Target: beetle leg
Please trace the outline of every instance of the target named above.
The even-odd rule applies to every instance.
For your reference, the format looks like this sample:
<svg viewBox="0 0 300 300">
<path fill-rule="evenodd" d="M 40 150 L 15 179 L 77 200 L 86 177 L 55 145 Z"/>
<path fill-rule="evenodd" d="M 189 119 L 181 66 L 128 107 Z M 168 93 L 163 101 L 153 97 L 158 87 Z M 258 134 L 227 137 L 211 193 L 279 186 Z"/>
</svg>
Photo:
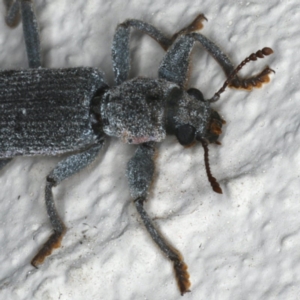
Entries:
<svg viewBox="0 0 300 300">
<path fill-rule="evenodd" d="M 6 5 L 7 9 L 7 13 L 5 19 L 6 24 L 10 27 L 13 28 L 17 26 L 19 24 L 20 20 L 20 4 L 19 0 L 5 0 L 4 3 Z"/>
<path fill-rule="evenodd" d="M 153 159 L 155 150 L 153 142 L 143 144 L 139 145 L 133 157 L 128 163 L 127 172 L 131 194 L 134 199 L 134 202 L 137 209 L 147 230 L 151 236 L 153 240 L 167 257 L 167 258 L 173 262 L 175 274 L 181 294 L 187 293 L 190 286 L 189 275 L 187 271 L 187 266 L 184 262 L 183 259 L 178 250 L 169 245 L 169 244 L 158 231 L 153 224 L 143 205 L 146 200 L 147 193 L 153 177 L 154 171 L 154 163 Z"/>
<path fill-rule="evenodd" d="M 40 48 L 40 41 L 39 36 L 38 25 L 35 14 L 33 10 L 33 6 L 32 1 L 28 0 L 21 0 L 21 10 L 23 29 L 24 36 L 26 47 L 28 60 L 30 68 L 36 68 L 41 67 Z"/>
<path fill-rule="evenodd" d="M 33 4 L 31 0 L 4 0 L 7 7 L 6 23 L 9 27 L 13 27 L 17 26 L 20 20 L 20 9 L 22 18 L 23 32 L 25 41 L 28 60 L 29 66 L 31 68 L 36 68 L 41 67 L 40 48 L 40 42 L 39 35 L 38 26 L 35 14 L 33 10 Z"/>
<path fill-rule="evenodd" d="M 195 42 L 194 38 L 189 35 L 185 35 L 178 37 L 173 44 L 169 49 L 163 59 L 160 65 L 158 73 L 159 77 L 175 83 L 182 87 L 184 87 L 186 83 L 189 64 L 189 60 L 191 52 Z"/>
<path fill-rule="evenodd" d="M 45 196 L 47 212 L 54 231 L 53 233 L 34 258 L 32 259 L 31 264 L 36 267 L 43 262 L 45 258 L 51 254 L 52 250 L 59 247 L 63 236 L 66 230 L 65 226 L 61 220 L 56 210 L 55 206 L 52 192 L 52 188 L 56 186 L 60 183 L 65 179 L 76 173 L 93 162 L 103 145 L 104 141 L 100 142 L 102 143 L 93 146 L 84 152 L 72 155 L 60 162 L 58 164 L 47 177 L 45 192 Z"/>
<path fill-rule="evenodd" d="M 172 42 L 176 40 L 180 35 L 186 35 L 186 34 L 200 30 L 204 27 L 203 26 L 202 22 L 205 20 L 207 21 L 207 19 L 204 14 L 201 13 L 187 26 L 180 30 L 172 36 Z M 167 50 L 166 48 L 165 50 Z"/>
<path fill-rule="evenodd" d="M 137 29 L 149 35 L 155 40 L 165 49 L 166 49 L 172 44 L 172 40 L 166 37 L 157 29 L 153 26 L 149 24 L 139 20 L 134 19 L 130 19 L 118 25 L 113 39 L 112 50 L 113 69 L 115 76 L 115 81 L 117 85 L 118 85 L 127 80 L 129 75 L 130 67 L 129 41 L 130 35 L 130 27 Z"/>
<path fill-rule="evenodd" d="M 193 33 L 189 35 L 192 37 L 201 44 L 203 48 L 211 54 L 221 66 L 223 69 L 227 77 L 229 76 L 234 69 L 235 68 L 233 64 L 228 57 L 220 48 L 207 38 L 203 35 L 198 33 Z"/>
<path fill-rule="evenodd" d="M 127 80 L 129 75 L 130 67 L 129 43 L 130 33 L 130 28 L 138 29 L 140 31 L 148 35 L 161 45 L 162 48 L 167 51 L 167 49 L 171 46 L 173 42 L 177 37 L 177 36 L 198 30 L 203 27 L 202 22 L 205 18 L 204 14 L 199 14 L 192 22 L 191 24 L 175 33 L 171 38 L 169 38 L 162 34 L 158 29 L 151 25 L 145 22 L 138 20 L 134 19 L 130 19 L 118 25 L 114 37 L 112 47 L 112 52 L 113 68 L 115 76 L 115 81 L 117 85 L 118 85 Z"/>
<path fill-rule="evenodd" d="M 203 47 L 216 59 L 223 69 L 228 78 L 235 69 L 235 67 L 227 56 L 221 51 L 219 47 L 209 40 L 204 36 L 198 33 L 193 33 L 191 34 L 195 39 L 196 41 L 200 42 Z M 250 90 L 256 87 L 261 87 L 263 83 L 267 83 L 270 80 L 268 75 L 274 71 L 267 67 L 258 74 L 254 76 L 242 79 L 238 75 L 234 76 L 229 85 L 230 87 L 239 88 Z"/>
<path fill-rule="evenodd" d="M 159 68 L 159 77 L 174 82 L 183 87 L 185 86 L 187 80 L 187 76 L 189 67 L 189 63 L 191 52 L 196 41 L 200 42 L 204 49 L 208 51 L 217 61 L 221 66 L 227 76 L 234 70 L 234 66 L 226 55 L 222 52 L 218 46 L 217 46 L 203 35 L 198 33 L 188 33 L 190 34 L 183 35 L 177 38 L 166 54 Z"/>
<path fill-rule="evenodd" d="M 185 87 L 187 81 L 189 66 L 189 60 L 195 41 L 199 42 L 205 50 L 207 50 L 210 55 L 212 55 L 221 66 L 227 77 L 234 71 L 235 67 L 226 54 L 216 45 L 202 34 L 198 33 L 188 33 L 177 38 L 164 57 L 159 69 L 159 77 L 176 83 L 182 87 Z M 255 76 L 249 78 L 241 79 L 236 75 L 231 81 L 230 87 L 249 89 L 253 87 L 260 87 L 264 83 L 268 82 L 268 74 L 273 71 L 266 67 L 262 72 Z"/>
<path fill-rule="evenodd" d="M 1 159 L 0 162 L 0 171 L 5 165 L 6 167 L 6 163 L 7 165 L 12 159 L 13 158 L 10 158 L 6 159 Z"/>
</svg>

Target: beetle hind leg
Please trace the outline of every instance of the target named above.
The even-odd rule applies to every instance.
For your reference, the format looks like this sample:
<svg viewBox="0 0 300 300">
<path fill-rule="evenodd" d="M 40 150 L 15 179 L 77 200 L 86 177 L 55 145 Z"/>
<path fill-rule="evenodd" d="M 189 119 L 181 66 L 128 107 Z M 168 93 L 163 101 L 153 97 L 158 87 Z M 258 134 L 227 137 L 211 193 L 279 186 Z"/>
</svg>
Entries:
<svg viewBox="0 0 300 300">
<path fill-rule="evenodd" d="M 102 140 L 102 142 L 81 153 L 75 154 L 68 157 L 59 163 L 54 169 L 47 177 L 45 192 L 45 196 L 47 212 L 54 231 L 53 233 L 34 258 L 32 259 L 31 264 L 35 267 L 43 263 L 44 259 L 52 253 L 53 249 L 60 247 L 60 244 L 64 234 L 66 231 L 66 227 L 60 218 L 55 207 L 55 205 L 53 197 L 52 188 L 56 186 L 65 179 L 76 173 L 91 163 L 92 163 L 102 147 L 104 143 Z"/>
</svg>

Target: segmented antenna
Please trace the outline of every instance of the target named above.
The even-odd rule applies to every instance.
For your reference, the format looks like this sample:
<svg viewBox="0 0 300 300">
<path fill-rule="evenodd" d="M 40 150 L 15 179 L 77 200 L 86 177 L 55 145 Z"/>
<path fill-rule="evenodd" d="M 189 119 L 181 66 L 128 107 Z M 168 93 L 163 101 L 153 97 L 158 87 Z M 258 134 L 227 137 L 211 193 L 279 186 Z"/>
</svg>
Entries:
<svg viewBox="0 0 300 300">
<path fill-rule="evenodd" d="M 266 47 L 261 50 L 260 50 L 255 53 L 253 53 L 239 64 L 232 72 L 228 77 L 219 91 L 215 93 L 213 97 L 207 101 L 211 102 L 215 102 L 216 101 L 220 98 L 220 94 L 224 92 L 226 88 L 230 83 L 231 81 L 237 74 L 242 68 L 244 65 L 251 61 L 254 61 L 258 59 L 256 58 L 264 58 L 264 56 L 267 56 L 273 53 L 273 51 L 271 48 L 267 47 Z M 271 69 L 268 69 L 273 72 L 275 72 Z"/>
<path fill-rule="evenodd" d="M 217 193 L 222 194 L 222 190 L 219 184 L 214 176 L 212 175 L 209 164 L 208 147 L 207 142 L 203 139 L 200 140 L 200 141 L 204 149 L 204 158 L 206 171 L 208 179 L 212 187 L 213 191 L 214 191 Z"/>
</svg>

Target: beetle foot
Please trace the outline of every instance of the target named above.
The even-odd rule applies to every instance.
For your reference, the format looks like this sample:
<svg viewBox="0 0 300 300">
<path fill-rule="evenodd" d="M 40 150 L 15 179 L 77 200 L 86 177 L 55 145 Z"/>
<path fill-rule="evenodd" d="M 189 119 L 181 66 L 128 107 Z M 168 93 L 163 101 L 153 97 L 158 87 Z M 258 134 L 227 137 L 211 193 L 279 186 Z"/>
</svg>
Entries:
<svg viewBox="0 0 300 300">
<path fill-rule="evenodd" d="M 179 31 L 172 36 L 172 41 L 175 41 L 178 36 L 186 34 L 197 31 L 202 29 L 204 25 L 203 26 L 203 22 L 204 20 L 208 21 L 204 14 L 199 14 L 192 22 L 191 24 L 184 28 Z"/>
<path fill-rule="evenodd" d="M 254 76 L 249 78 L 243 79 L 236 78 L 232 80 L 229 86 L 235 88 L 240 89 L 251 90 L 254 88 L 259 88 L 264 84 L 269 82 L 270 80 L 269 74 L 273 72 L 274 73 L 276 72 L 267 66 L 262 72 L 257 75 Z"/>
<path fill-rule="evenodd" d="M 61 241 L 66 230 L 65 226 L 62 231 L 63 232 L 54 232 L 40 250 L 34 258 L 32 259 L 31 263 L 36 269 L 37 267 L 37 266 L 43 263 L 46 257 L 50 255 L 54 249 L 59 248 L 61 245 Z"/>
<path fill-rule="evenodd" d="M 186 292 L 190 292 L 189 288 L 191 285 L 190 281 L 189 280 L 189 274 L 187 271 L 188 268 L 186 264 L 181 260 L 178 260 L 174 261 L 174 267 L 176 278 L 179 288 L 181 295 L 185 294 Z"/>
</svg>

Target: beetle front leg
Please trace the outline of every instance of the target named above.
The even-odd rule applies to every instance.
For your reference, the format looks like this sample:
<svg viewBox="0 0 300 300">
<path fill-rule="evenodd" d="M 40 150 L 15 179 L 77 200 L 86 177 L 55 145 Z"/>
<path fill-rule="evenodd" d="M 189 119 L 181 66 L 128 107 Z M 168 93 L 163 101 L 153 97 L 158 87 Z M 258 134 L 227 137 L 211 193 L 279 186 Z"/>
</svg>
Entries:
<svg viewBox="0 0 300 300">
<path fill-rule="evenodd" d="M 190 58 L 192 50 L 196 41 L 198 41 L 203 47 L 206 50 L 214 57 L 221 66 L 228 78 L 230 73 L 234 70 L 234 66 L 226 54 L 222 52 L 220 48 L 207 38 L 203 35 L 199 33 L 188 33 L 177 38 L 173 45 L 169 49 L 163 59 L 159 68 L 159 77 L 176 83 L 184 88 L 188 79 L 188 74 Z"/>
<path fill-rule="evenodd" d="M 121 84 L 128 79 L 130 68 L 130 58 L 129 49 L 130 29 L 132 28 L 137 29 L 153 38 L 156 42 L 160 44 L 163 49 L 166 50 L 170 47 L 175 39 L 180 35 L 186 34 L 194 31 L 199 30 L 203 27 L 202 21 L 207 19 L 203 14 L 199 14 L 190 24 L 176 33 L 170 38 L 167 37 L 159 30 L 150 24 L 136 19 L 129 19 L 122 23 L 118 25 L 114 37 L 112 47 L 112 51 L 113 69 L 115 76 L 115 81 L 117 85 Z"/>
<path fill-rule="evenodd" d="M 138 20 L 134 19 L 130 19 L 118 25 L 114 37 L 112 47 L 112 51 L 113 69 L 115 76 L 115 81 L 117 85 L 121 84 L 128 79 L 130 68 L 129 39 L 130 39 L 130 28 L 134 28 L 139 30 L 144 33 L 152 37 L 156 41 L 165 49 L 166 49 L 172 44 L 172 40 L 166 37 L 157 29 L 153 26 L 145 22 Z"/>
<path fill-rule="evenodd" d="M 178 250 L 169 245 L 168 243 L 158 231 L 153 224 L 149 216 L 143 207 L 150 186 L 153 178 L 154 170 L 154 163 L 153 159 L 155 150 L 153 141 L 139 146 L 133 158 L 129 161 L 127 169 L 127 175 L 129 180 L 129 184 L 132 197 L 135 199 L 134 202 L 137 209 L 147 230 L 154 241 L 162 251 L 173 264 L 176 278 L 181 294 L 188 292 L 190 286 L 189 275 L 187 271 L 187 266 L 184 261 Z"/>
<path fill-rule="evenodd" d="M 52 250 L 59 247 L 63 236 L 66 230 L 65 226 L 61 220 L 56 210 L 52 192 L 52 188 L 56 186 L 60 183 L 65 179 L 76 173 L 91 163 L 92 163 L 102 147 L 104 143 L 103 140 L 100 144 L 93 146 L 89 149 L 84 152 L 67 157 L 67 158 L 59 163 L 55 168 L 47 177 L 45 192 L 45 196 L 47 212 L 54 231 L 48 240 L 34 258 L 32 259 L 31 264 L 36 267 L 43 262 L 45 258 L 51 254 Z"/>
<path fill-rule="evenodd" d="M 179 36 L 168 50 L 161 63 L 159 70 L 159 77 L 176 83 L 182 87 L 185 87 L 188 79 L 189 63 L 192 50 L 196 41 L 200 43 L 207 52 L 214 57 L 220 65 L 228 78 L 235 69 L 235 67 L 226 54 L 216 45 L 202 34 L 198 33 L 187 33 Z M 269 79 L 268 75 L 273 71 L 267 67 L 262 72 L 255 76 L 249 78 L 241 79 L 237 75 L 231 80 L 230 87 L 249 89 L 253 87 L 260 87 L 263 83 L 267 83 Z"/>
</svg>

